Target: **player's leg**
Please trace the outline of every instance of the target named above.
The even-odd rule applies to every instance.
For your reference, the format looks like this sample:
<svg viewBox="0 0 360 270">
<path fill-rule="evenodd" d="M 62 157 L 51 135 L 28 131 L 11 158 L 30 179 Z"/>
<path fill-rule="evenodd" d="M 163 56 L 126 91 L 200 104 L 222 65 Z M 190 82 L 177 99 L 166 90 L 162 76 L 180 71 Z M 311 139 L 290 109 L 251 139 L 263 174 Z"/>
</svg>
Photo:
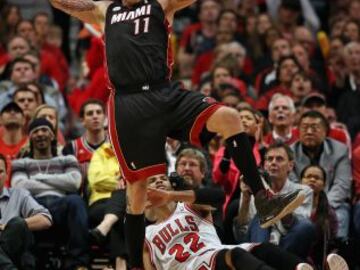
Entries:
<svg viewBox="0 0 360 270">
<path fill-rule="evenodd" d="M 127 201 L 127 205 L 124 228 L 129 260 L 130 269 L 142 269 L 143 265 L 142 256 L 145 232 L 144 212 L 146 197 L 146 179 L 152 175 L 166 173 L 165 155 L 164 146 L 166 137 L 162 120 L 158 115 L 162 115 L 162 104 L 156 107 L 152 106 L 159 103 L 156 97 L 156 93 L 149 93 L 145 97 L 141 94 L 110 97 L 109 102 L 109 125 L 110 137 L 123 175 L 127 182 L 126 193 Z"/>
<path fill-rule="evenodd" d="M 249 252 L 259 259 L 265 262 L 272 267 L 278 270 L 310 270 L 314 269 L 309 265 L 300 258 L 290 253 L 283 249 L 279 248 L 279 247 L 269 243 L 263 243 L 253 247 Z"/>
<path fill-rule="evenodd" d="M 143 265 L 142 258 L 143 246 L 145 234 L 145 219 L 144 214 L 146 199 L 146 180 L 141 180 L 132 183 L 128 182 L 126 192 L 126 203 L 127 203 L 125 219 L 125 227 L 124 225 L 126 240 L 126 244 L 128 249 L 129 255 L 129 265 L 134 268 L 141 268 Z"/>
<path fill-rule="evenodd" d="M 241 121 L 236 110 L 228 107 L 222 106 L 212 99 L 195 92 L 186 91 L 173 85 L 171 101 L 176 104 L 169 113 L 168 127 L 170 131 L 168 135 L 173 138 L 181 140 L 188 140 L 195 145 L 204 146 L 216 133 L 220 133 L 225 139 L 233 160 L 235 164 L 244 176 L 246 182 L 250 187 L 255 197 L 255 202 L 262 227 L 268 227 L 276 222 L 285 215 L 291 212 L 303 202 L 305 195 L 298 191 L 284 195 L 280 195 L 274 196 L 266 190 L 260 177 L 252 151 L 252 147 L 250 143 L 247 135 L 243 130 Z"/>
<path fill-rule="evenodd" d="M 235 248 L 233 249 L 225 249 L 221 250 L 216 254 L 215 265 L 215 270 L 254 270 L 276 270 L 269 266 L 264 262 L 258 259 L 250 253 L 243 249 L 239 248 Z"/>
<path fill-rule="evenodd" d="M 284 195 L 279 195 L 275 196 L 266 190 L 258 172 L 256 162 L 252 152 L 252 146 L 247 135 L 244 131 L 237 111 L 231 108 L 223 106 L 214 112 L 208 119 L 206 123 L 206 127 L 210 132 L 219 133 L 226 139 L 226 146 L 229 150 L 235 164 L 244 176 L 244 180 L 251 189 L 255 197 L 255 202 L 260 220 L 261 227 L 266 228 L 278 221 L 287 214 L 291 213 L 295 209 L 302 203 L 306 196 L 302 192 L 298 191 Z"/>
</svg>

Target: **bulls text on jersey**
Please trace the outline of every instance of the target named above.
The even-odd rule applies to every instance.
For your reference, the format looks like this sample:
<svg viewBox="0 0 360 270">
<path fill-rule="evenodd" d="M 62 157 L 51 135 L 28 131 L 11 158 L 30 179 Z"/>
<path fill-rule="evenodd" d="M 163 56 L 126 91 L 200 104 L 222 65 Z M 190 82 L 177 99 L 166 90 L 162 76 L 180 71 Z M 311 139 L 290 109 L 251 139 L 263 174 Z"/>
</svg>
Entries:
<svg viewBox="0 0 360 270">
<path fill-rule="evenodd" d="M 152 242 L 159 250 L 163 255 L 166 250 L 167 248 L 167 243 L 169 243 L 173 238 L 181 233 L 186 232 L 196 232 L 200 231 L 195 221 L 193 216 L 187 215 L 186 215 L 183 220 L 182 220 L 178 218 L 174 220 L 174 223 L 169 223 L 165 226 L 153 237 Z"/>
</svg>

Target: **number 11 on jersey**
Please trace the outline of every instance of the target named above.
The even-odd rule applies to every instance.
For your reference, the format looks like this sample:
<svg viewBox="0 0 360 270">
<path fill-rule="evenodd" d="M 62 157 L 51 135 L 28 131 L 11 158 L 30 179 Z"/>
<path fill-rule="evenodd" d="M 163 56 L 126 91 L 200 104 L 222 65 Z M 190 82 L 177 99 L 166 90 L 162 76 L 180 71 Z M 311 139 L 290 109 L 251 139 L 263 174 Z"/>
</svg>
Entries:
<svg viewBox="0 0 360 270">
<path fill-rule="evenodd" d="M 135 29 L 134 34 L 137 35 L 141 32 L 142 33 L 148 33 L 149 28 L 149 24 L 150 18 L 148 17 L 144 17 L 146 18 L 139 18 L 135 20 L 134 19 Z M 143 29 L 142 27 L 143 24 Z"/>
</svg>

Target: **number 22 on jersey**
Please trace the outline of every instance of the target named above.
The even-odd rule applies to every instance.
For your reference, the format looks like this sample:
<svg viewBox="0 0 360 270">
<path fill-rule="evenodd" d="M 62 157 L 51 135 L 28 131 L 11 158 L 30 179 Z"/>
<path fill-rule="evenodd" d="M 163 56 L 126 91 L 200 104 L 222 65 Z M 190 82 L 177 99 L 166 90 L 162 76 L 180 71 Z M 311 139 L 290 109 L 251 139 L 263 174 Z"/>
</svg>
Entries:
<svg viewBox="0 0 360 270">
<path fill-rule="evenodd" d="M 169 250 L 169 255 L 171 255 L 175 254 L 175 259 L 180 263 L 184 262 L 191 256 L 190 252 L 184 249 L 188 246 L 184 246 L 190 243 L 190 244 L 189 248 L 191 252 L 195 253 L 199 251 L 201 249 L 205 247 L 205 245 L 203 242 L 199 242 L 199 235 L 196 233 L 190 233 L 183 237 L 183 242 L 185 243 L 177 244 L 173 245 Z"/>
</svg>

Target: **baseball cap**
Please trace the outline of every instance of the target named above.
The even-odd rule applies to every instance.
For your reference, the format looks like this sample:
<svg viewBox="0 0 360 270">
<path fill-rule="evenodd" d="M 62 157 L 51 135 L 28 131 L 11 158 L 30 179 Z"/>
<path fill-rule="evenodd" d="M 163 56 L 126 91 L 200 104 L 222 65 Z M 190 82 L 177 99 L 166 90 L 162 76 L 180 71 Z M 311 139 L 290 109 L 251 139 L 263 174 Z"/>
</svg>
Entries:
<svg viewBox="0 0 360 270">
<path fill-rule="evenodd" d="M 325 96 L 319 93 L 311 93 L 305 97 L 304 98 L 301 103 L 302 106 L 305 107 L 310 107 L 315 104 L 322 105 L 326 105 L 326 100 Z"/>
<path fill-rule="evenodd" d="M 19 105 L 16 102 L 12 101 L 8 103 L 7 103 L 2 109 L 0 113 L 1 114 L 2 114 L 6 111 L 10 111 L 8 110 L 13 109 L 17 112 L 21 112 L 19 113 L 23 114 L 23 112 Z"/>
</svg>

